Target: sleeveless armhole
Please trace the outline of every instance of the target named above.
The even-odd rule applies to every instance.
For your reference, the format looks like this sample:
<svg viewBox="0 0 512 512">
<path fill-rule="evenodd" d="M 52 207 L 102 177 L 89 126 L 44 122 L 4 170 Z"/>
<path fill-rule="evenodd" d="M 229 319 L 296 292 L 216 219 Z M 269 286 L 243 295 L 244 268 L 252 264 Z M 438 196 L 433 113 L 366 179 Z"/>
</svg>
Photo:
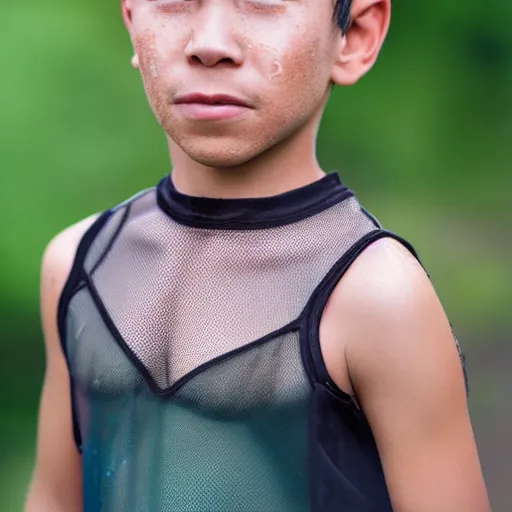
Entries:
<svg viewBox="0 0 512 512">
<path fill-rule="evenodd" d="M 58 331 L 62 350 L 65 357 L 70 375 L 71 404 L 72 412 L 73 435 L 77 448 L 81 453 L 81 438 L 76 409 L 74 383 L 69 362 L 69 355 L 66 340 L 66 330 L 68 307 L 74 295 L 86 286 L 86 274 L 92 273 L 101 263 L 109 251 L 120 232 L 128 216 L 130 205 L 124 203 L 117 207 L 103 212 L 88 229 L 83 236 L 78 246 L 71 270 L 60 297 L 58 307 Z M 108 231 L 108 239 L 102 241 L 103 247 L 94 261 L 89 263 L 91 248 L 96 244 L 98 239 L 104 235 L 104 231 Z M 107 226 L 112 229 L 106 230 Z"/>
<path fill-rule="evenodd" d="M 74 382 L 69 361 L 69 353 L 66 339 L 67 335 L 66 330 L 68 308 L 71 301 L 76 294 L 87 286 L 87 276 L 92 274 L 101 264 L 110 251 L 128 218 L 133 202 L 151 192 L 154 188 L 149 188 L 141 191 L 114 207 L 103 212 L 85 232 L 78 246 L 70 273 L 64 286 L 59 299 L 57 318 L 59 336 L 62 350 L 67 363 L 70 381 L 73 433 L 78 452 L 82 453 L 82 442 L 79 425 L 76 404 Z"/>
<path fill-rule="evenodd" d="M 302 358 L 313 388 L 310 408 L 309 425 L 308 456 L 310 479 L 310 499 L 312 512 L 322 512 L 326 510 L 342 510 L 346 512 L 391 512 L 392 508 L 378 449 L 369 424 L 353 396 L 340 389 L 329 375 L 320 349 L 319 334 L 320 320 L 328 300 L 335 287 L 354 261 L 369 245 L 382 238 L 393 238 L 406 247 L 421 264 L 418 255 L 410 243 L 393 233 L 382 229 L 375 222 L 376 228 L 357 241 L 328 272 L 311 297 L 303 313 L 300 336 Z M 467 381 L 464 361 L 461 357 L 466 385 Z"/>
<path fill-rule="evenodd" d="M 111 215 L 111 210 L 107 210 L 100 215 L 86 231 L 79 243 L 71 269 L 62 291 L 59 299 L 57 317 L 58 331 L 61 347 L 69 369 L 68 356 L 66 344 L 66 315 L 69 302 L 73 296 L 83 285 L 83 264 L 90 246 Z M 73 385 L 73 381 L 70 374 L 71 405 L 72 413 L 73 434 L 76 446 L 81 452 L 81 442 L 75 408 Z"/>
<path fill-rule="evenodd" d="M 301 342 L 306 368 L 313 382 L 318 382 L 324 385 L 341 399 L 353 402 L 353 397 L 339 388 L 329 375 L 321 352 L 319 336 L 320 321 L 327 302 L 334 289 L 356 259 L 365 249 L 378 240 L 384 238 L 392 238 L 404 246 L 414 257 L 422 267 L 430 280 L 430 275 L 423 265 L 414 247 L 407 241 L 393 232 L 381 228 L 376 221 L 377 229 L 369 233 L 356 242 L 331 269 L 313 293 L 304 312 L 305 317 L 302 325 Z M 468 379 L 465 358 L 451 323 L 450 325 L 460 358 L 464 376 L 466 390 L 468 394 Z"/>
</svg>

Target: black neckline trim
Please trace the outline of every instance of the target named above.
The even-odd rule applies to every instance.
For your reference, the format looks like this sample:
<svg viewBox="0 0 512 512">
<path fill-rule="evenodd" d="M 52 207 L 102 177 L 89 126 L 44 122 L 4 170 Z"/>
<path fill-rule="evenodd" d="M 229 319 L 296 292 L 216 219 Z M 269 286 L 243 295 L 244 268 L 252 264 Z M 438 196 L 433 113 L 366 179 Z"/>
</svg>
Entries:
<svg viewBox="0 0 512 512">
<path fill-rule="evenodd" d="M 174 187 L 170 174 L 162 179 L 157 187 L 157 201 L 160 208 L 173 220 L 191 227 L 230 230 L 239 230 L 262 229 L 276 227 L 297 222 L 322 211 L 354 195 L 351 191 L 343 185 L 338 174 L 334 172 L 310 184 L 278 195 L 267 197 L 227 199 L 198 197 L 190 196 L 180 192 Z"/>
</svg>

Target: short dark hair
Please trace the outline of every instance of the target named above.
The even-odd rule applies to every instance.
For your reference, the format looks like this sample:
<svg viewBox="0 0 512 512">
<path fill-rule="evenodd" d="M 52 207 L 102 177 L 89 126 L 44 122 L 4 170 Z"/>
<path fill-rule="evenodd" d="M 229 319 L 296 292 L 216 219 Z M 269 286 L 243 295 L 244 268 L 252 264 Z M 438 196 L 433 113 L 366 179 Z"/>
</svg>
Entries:
<svg viewBox="0 0 512 512">
<path fill-rule="evenodd" d="M 351 0 L 335 0 L 334 13 L 334 21 L 344 35 L 348 31 L 350 24 L 350 14 Z"/>
</svg>

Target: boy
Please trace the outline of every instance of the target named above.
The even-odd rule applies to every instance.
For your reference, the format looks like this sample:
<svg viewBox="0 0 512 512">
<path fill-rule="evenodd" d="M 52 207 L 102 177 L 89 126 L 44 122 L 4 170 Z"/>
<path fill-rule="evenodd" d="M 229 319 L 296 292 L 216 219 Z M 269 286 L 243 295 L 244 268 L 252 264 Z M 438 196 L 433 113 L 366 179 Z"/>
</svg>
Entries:
<svg viewBox="0 0 512 512">
<path fill-rule="evenodd" d="M 406 241 L 380 228 L 335 174 L 325 175 L 316 161 L 314 138 L 332 85 L 348 86 L 357 82 L 375 63 L 390 21 L 390 0 L 338 0 L 334 8 L 329 0 L 122 0 L 122 14 L 136 51 L 131 64 L 140 70 L 149 101 L 168 138 L 174 171 L 155 187 L 98 216 L 87 219 L 56 236 L 45 252 L 42 274 L 42 309 L 47 351 L 47 369 L 41 403 L 36 470 L 27 502 L 27 511 L 247 511 L 278 512 L 319 511 L 486 512 L 489 507 L 467 409 L 463 371 L 448 321 L 427 277 Z"/>
</svg>

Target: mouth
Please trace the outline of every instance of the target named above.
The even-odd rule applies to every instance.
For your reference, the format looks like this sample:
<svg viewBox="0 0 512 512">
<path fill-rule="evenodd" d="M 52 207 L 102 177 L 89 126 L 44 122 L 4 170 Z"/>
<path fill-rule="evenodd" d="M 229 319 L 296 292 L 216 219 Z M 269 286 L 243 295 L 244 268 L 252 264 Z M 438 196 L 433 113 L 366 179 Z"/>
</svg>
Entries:
<svg viewBox="0 0 512 512">
<path fill-rule="evenodd" d="M 223 94 L 206 95 L 199 93 L 195 93 L 182 96 L 180 96 L 174 100 L 176 104 L 197 104 L 213 106 L 231 105 L 243 107 L 247 108 L 251 108 L 249 104 L 245 100 L 231 95 Z"/>
<path fill-rule="evenodd" d="M 174 102 L 178 110 L 183 117 L 190 119 L 204 121 L 218 121 L 226 119 L 231 119 L 242 116 L 247 113 L 253 108 L 249 103 L 242 99 L 234 96 L 223 94 L 207 95 L 196 93 L 177 97 Z"/>
</svg>

